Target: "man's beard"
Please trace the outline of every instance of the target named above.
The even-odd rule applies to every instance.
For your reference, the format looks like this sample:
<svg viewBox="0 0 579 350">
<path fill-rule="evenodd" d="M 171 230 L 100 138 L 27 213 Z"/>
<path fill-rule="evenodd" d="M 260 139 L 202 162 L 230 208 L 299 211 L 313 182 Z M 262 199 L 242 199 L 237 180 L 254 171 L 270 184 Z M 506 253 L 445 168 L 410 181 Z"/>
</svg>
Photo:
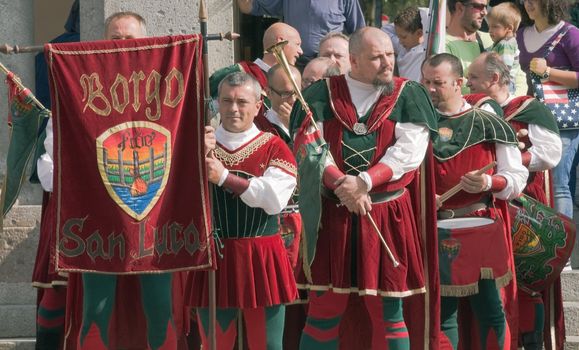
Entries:
<svg viewBox="0 0 579 350">
<path fill-rule="evenodd" d="M 481 28 L 482 22 L 480 23 L 476 20 L 471 20 L 464 25 L 464 29 L 466 30 L 468 34 L 472 34 L 476 32 Z"/>
<path fill-rule="evenodd" d="M 375 88 L 380 91 L 380 94 L 384 96 L 388 96 L 392 94 L 394 91 L 394 82 L 391 80 L 386 82 L 375 78 L 372 83 Z"/>
</svg>

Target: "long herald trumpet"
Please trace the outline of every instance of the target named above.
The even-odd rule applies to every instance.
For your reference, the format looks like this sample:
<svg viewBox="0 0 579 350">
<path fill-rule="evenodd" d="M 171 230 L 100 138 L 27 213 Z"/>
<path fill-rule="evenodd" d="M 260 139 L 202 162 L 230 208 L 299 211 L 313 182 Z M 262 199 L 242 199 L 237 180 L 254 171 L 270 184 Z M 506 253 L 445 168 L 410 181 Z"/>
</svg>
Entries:
<svg viewBox="0 0 579 350">
<path fill-rule="evenodd" d="M 302 108 L 311 122 L 316 131 L 320 131 L 315 121 L 308 105 L 304 99 L 300 88 L 297 84 L 290 69 L 290 65 L 283 51 L 284 46 L 288 44 L 288 40 L 284 40 L 273 45 L 266 49 L 266 52 L 273 54 L 278 64 L 281 65 L 285 73 L 290 80 L 295 93 L 296 93 L 297 97 L 301 104 Z M 400 264 L 393 254 L 369 211 L 365 214 L 372 226 L 374 233 L 378 236 L 390 259 L 394 267 L 398 267 Z M 327 154 L 331 157 L 333 162 L 333 158 L 330 153 Z"/>
<path fill-rule="evenodd" d="M 295 92 L 303 110 L 310 119 L 314 128 L 319 131 L 317 124 L 313 118 L 309 106 L 305 100 L 301 92 L 301 88 L 297 84 L 293 75 L 290 69 L 290 65 L 287 60 L 287 59 L 283 50 L 284 46 L 288 44 L 288 40 L 283 40 L 271 46 L 265 50 L 268 53 L 273 54 L 277 62 L 283 69 L 285 73 L 290 80 L 294 91 Z"/>
</svg>

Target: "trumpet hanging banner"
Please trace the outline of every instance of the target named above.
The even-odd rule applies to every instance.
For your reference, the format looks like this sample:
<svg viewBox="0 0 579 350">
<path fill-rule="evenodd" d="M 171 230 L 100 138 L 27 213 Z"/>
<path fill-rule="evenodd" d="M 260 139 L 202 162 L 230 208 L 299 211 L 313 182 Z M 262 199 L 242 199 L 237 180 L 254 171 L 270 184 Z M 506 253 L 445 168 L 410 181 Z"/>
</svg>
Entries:
<svg viewBox="0 0 579 350">
<path fill-rule="evenodd" d="M 54 171 L 56 266 L 57 271 L 88 271 L 123 274 L 215 268 L 212 240 L 208 191 L 205 169 L 204 138 L 202 39 L 200 35 L 180 36 L 46 45 L 45 52 L 48 61 L 53 111 L 54 147 Z"/>
</svg>

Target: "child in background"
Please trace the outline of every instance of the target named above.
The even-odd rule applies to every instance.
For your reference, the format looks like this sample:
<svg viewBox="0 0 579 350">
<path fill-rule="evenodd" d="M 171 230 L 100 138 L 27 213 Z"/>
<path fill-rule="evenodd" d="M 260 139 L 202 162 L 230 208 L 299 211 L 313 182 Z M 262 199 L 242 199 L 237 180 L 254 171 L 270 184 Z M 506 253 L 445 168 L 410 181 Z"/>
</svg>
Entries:
<svg viewBox="0 0 579 350">
<path fill-rule="evenodd" d="M 402 10 L 396 17 L 393 22 L 382 28 L 391 37 L 396 55 L 396 65 L 398 70 L 399 76 L 420 82 L 421 78 L 420 66 L 426 57 L 426 44 L 423 28 L 428 27 L 428 8 L 420 8 L 413 6 Z"/>
<path fill-rule="evenodd" d="M 499 54 L 503 60 L 505 64 L 509 67 L 511 80 L 509 87 L 510 94 L 515 95 L 515 86 L 516 72 L 520 69 L 519 58 L 519 52 L 517 43 L 515 38 L 515 34 L 521 21 L 521 14 L 517 6 L 513 3 L 509 2 L 505 2 L 497 5 L 492 8 L 486 19 L 489 25 L 489 33 L 494 43 L 490 50 Z"/>
</svg>

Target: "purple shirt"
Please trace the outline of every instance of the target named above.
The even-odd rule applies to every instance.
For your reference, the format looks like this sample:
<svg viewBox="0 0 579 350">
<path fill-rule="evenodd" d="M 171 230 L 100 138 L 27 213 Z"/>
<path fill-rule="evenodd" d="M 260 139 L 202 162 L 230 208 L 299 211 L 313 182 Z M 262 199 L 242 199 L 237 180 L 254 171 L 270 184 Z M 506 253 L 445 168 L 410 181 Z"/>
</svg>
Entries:
<svg viewBox="0 0 579 350">
<path fill-rule="evenodd" d="M 324 35 L 330 32 L 342 32 L 346 34 L 351 34 L 357 29 L 365 26 L 365 22 L 361 8 L 358 0 L 253 0 L 253 6 L 251 14 L 256 16 L 263 15 L 282 17 L 284 22 L 292 26 L 299 32 L 302 39 L 302 48 L 306 57 L 310 59 L 316 56 L 319 48 L 319 42 Z"/>
<path fill-rule="evenodd" d="M 520 51 L 519 59 L 522 71 L 530 73 L 529 67 L 531 59 L 536 57 L 543 58 L 547 50 L 550 45 L 560 32 L 569 26 L 572 26 L 566 34 L 546 58 L 547 66 L 558 69 L 571 70 L 576 72 L 579 81 L 579 29 L 566 22 L 561 29 L 545 42 L 546 43 L 533 53 L 529 53 L 524 43 L 523 34 L 525 28 L 519 28 L 516 36 L 518 47 Z"/>
</svg>

